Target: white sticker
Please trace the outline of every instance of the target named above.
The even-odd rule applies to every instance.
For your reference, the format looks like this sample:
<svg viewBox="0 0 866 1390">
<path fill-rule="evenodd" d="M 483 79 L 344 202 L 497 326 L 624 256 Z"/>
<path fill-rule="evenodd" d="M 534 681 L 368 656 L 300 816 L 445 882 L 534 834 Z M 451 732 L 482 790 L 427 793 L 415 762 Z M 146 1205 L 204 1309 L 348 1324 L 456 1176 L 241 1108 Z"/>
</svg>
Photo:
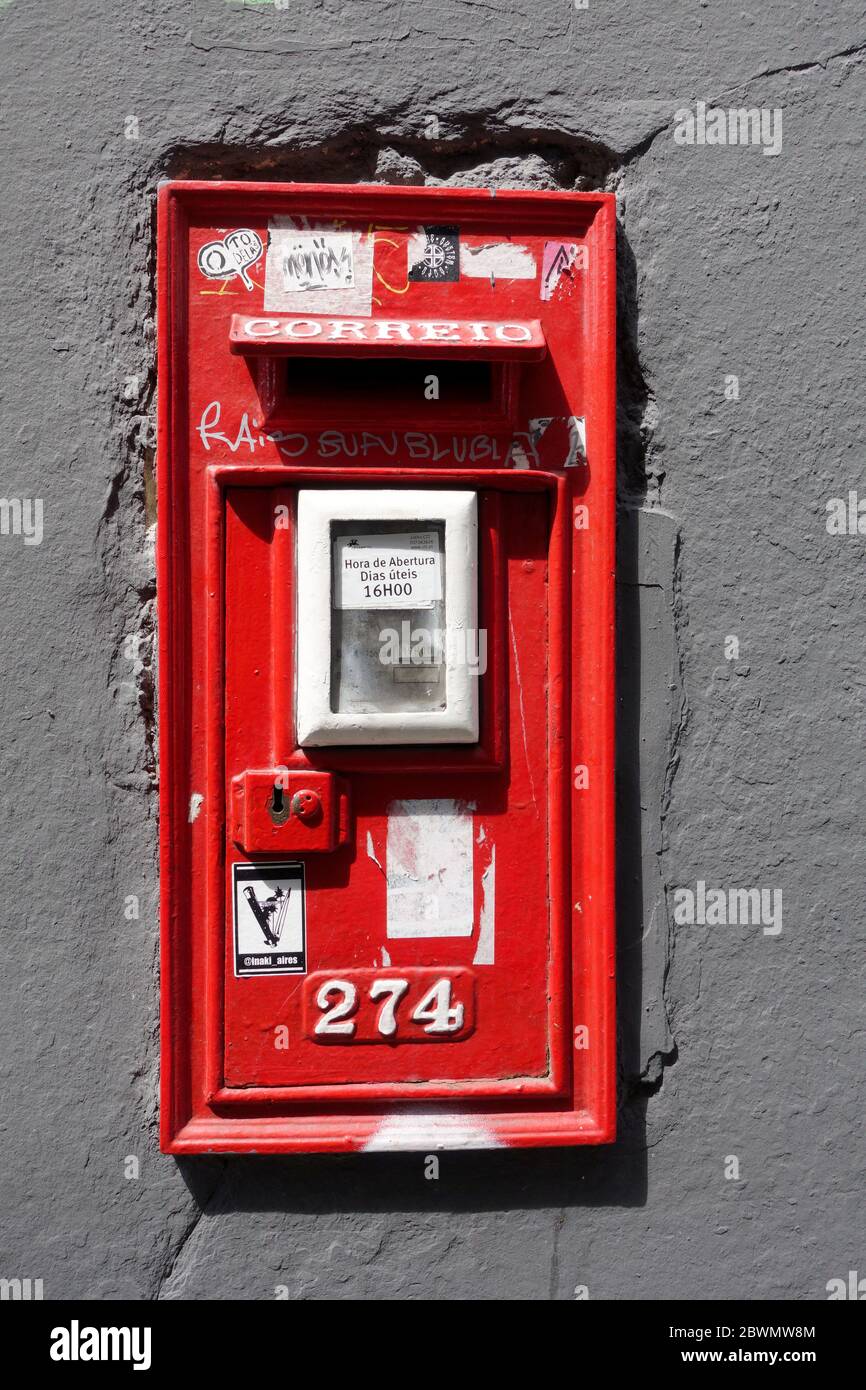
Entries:
<svg viewBox="0 0 866 1390">
<path fill-rule="evenodd" d="M 537 272 L 537 265 L 534 256 L 527 246 L 506 241 L 474 245 L 462 242 L 460 248 L 460 273 L 469 278 L 534 279 Z"/>
<path fill-rule="evenodd" d="M 388 807 L 386 855 L 387 907 L 386 936 L 390 939 L 406 938 L 471 937 L 474 923 L 474 872 L 473 813 L 469 807 L 452 799 L 394 801 Z"/>
<path fill-rule="evenodd" d="M 351 233 L 332 233 L 321 231 L 298 231 L 284 237 L 280 251 L 280 266 L 283 290 L 287 293 L 315 290 L 354 288 L 354 269 L 352 239 Z"/>
<path fill-rule="evenodd" d="M 373 238 L 365 233 L 335 230 L 330 223 L 322 226 L 298 225 L 290 218 L 276 218 L 269 223 L 268 244 L 265 272 L 264 308 L 266 312 L 276 312 L 346 316 L 369 316 L 372 310 Z"/>
<path fill-rule="evenodd" d="M 304 864 L 294 863 L 235 863 L 232 867 L 235 964 L 235 975 L 239 977 L 260 975 L 306 973 Z"/>
<path fill-rule="evenodd" d="M 398 534 L 339 537 L 335 543 L 335 606 L 340 609 L 430 609 L 442 596 L 442 558 L 439 548 L 439 537 L 434 531 Z"/>
</svg>

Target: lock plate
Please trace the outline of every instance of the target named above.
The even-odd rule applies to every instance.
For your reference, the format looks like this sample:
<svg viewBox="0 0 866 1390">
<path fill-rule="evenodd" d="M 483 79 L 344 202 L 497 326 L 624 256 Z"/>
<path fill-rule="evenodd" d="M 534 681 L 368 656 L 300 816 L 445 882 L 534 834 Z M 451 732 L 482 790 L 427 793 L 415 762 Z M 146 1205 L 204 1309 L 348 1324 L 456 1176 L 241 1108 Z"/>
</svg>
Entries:
<svg viewBox="0 0 866 1390">
<path fill-rule="evenodd" d="M 284 768 L 248 770 L 234 777 L 231 784 L 231 838 L 248 854 L 289 851 L 295 853 L 327 852 L 336 850 L 349 839 L 349 804 L 348 785 L 343 778 L 328 772 L 304 770 L 290 772 Z"/>
</svg>

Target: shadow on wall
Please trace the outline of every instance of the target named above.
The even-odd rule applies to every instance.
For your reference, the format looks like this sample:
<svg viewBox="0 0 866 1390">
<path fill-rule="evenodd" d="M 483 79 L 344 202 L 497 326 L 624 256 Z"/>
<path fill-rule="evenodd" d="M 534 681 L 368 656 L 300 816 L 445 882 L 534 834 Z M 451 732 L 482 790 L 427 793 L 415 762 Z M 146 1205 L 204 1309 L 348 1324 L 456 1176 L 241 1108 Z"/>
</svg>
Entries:
<svg viewBox="0 0 866 1390">
<path fill-rule="evenodd" d="M 179 1170 L 201 1211 L 371 1212 L 397 1210 L 491 1210 L 582 1206 L 641 1206 L 647 1198 L 646 1114 L 677 1051 L 668 1028 L 664 991 L 669 949 L 668 926 L 660 860 L 664 816 L 683 706 L 675 627 L 678 544 L 676 524 L 657 507 L 662 472 L 646 453 L 656 406 L 639 365 L 637 267 L 622 226 L 618 230 L 617 449 L 618 453 L 617 776 L 617 863 L 619 1136 L 615 1146 L 439 1152 L 440 1169 L 447 1165 L 450 1182 L 426 1181 L 424 1153 L 178 1159 Z M 614 186 L 619 159 L 613 151 L 585 140 L 546 133 L 529 147 L 508 130 L 493 132 L 481 122 L 455 140 L 411 140 L 381 149 L 375 130 L 358 127 L 326 150 L 297 151 L 271 146 L 258 150 L 207 146 L 163 152 L 162 177 L 386 182 L 588 189 Z"/>
</svg>

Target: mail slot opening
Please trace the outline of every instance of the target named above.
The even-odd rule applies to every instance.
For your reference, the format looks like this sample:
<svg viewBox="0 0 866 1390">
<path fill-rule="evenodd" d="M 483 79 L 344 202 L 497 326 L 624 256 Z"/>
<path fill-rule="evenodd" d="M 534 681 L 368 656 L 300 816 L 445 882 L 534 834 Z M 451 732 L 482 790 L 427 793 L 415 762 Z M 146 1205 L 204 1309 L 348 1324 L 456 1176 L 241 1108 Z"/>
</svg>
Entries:
<svg viewBox="0 0 866 1390">
<path fill-rule="evenodd" d="M 548 348 L 539 320 L 457 320 L 337 318 L 317 315 L 233 315 L 228 340 L 231 352 L 246 358 L 255 381 L 265 423 L 278 427 L 326 429 L 343 425 L 376 427 L 386 420 L 390 427 L 410 429 L 421 421 L 427 426 L 458 429 L 507 428 L 515 423 L 518 413 L 518 389 L 523 368 L 542 361 Z"/>
<path fill-rule="evenodd" d="M 496 400 L 494 374 L 501 379 L 504 364 L 481 360 L 410 359 L 403 357 L 352 358 L 303 357 L 285 358 L 283 369 L 283 402 L 289 409 L 307 407 L 326 402 L 337 404 L 342 408 L 353 402 L 369 407 L 379 401 L 391 416 L 395 409 L 411 411 L 414 415 L 432 417 L 450 409 L 491 408 Z"/>
</svg>

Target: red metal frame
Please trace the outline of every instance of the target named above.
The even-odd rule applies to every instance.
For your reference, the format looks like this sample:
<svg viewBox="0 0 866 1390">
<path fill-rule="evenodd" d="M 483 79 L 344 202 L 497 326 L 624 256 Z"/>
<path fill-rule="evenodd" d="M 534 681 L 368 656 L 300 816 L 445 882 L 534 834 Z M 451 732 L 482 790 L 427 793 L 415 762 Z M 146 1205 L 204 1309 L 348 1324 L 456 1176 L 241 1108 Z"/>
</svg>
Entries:
<svg viewBox="0 0 866 1390">
<path fill-rule="evenodd" d="M 612 195 L 324 186 L 178 183 L 160 189 L 158 247 L 159 422 L 158 461 L 159 531 L 162 1021 L 161 1135 L 163 1148 L 172 1153 L 328 1151 L 435 1144 L 438 1133 L 444 1146 L 549 1145 L 610 1141 L 614 1136 L 615 1095 L 613 754 L 614 714 L 614 401 L 615 209 Z M 351 468 L 351 484 L 397 483 L 545 490 L 556 500 L 548 583 L 564 600 L 551 606 L 551 645 L 560 655 L 551 677 L 548 759 L 552 816 L 563 832 L 551 840 L 551 882 L 564 885 L 550 916 L 562 926 L 550 934 L 552 1034 L 562 1043 L 551 1054 L 552 1095 L 476 1093 L 467 1081 L 455 1108 L 435 1123 L 379 1140 L 406 1088 L 381 1086 L 375 1098 L 355 1088 L 307 1090 L 302 1108 L 279 1087 L 228 1088 L 223 1083 L 223 1021 L 225 776 L 223 727 L 224 589 L 224 488 L 346 484 L 347 470 L 270 459 L 243 466 L 214 462 L 194 487 L 188 471 L 188 239 L 191 228 L 242 225 L 257 217 L 311 210 L 317 215 L 368 220 L 371 225 L 448 223 L 474 229 L 582 238 L 591 253 L 581 314 L 572 327 L 582 359 L 581 410 L 586 422 L 588 467 L 558 471 L 493 467 L 480 460 L 474 468 Z M 392 766 L 425 771 L 425 750 L 389 750 Z M 193 611 L 208 614 L 202 661 L 194 661 Z M 504 754 L 494 717 L 485 758 L 496 767 Z M 590 1049 L 573 1051 L 570 1031 L 581 1024 L 589 1030 Z M 313 758 L 277 758 L 291 766 L 329 766 L 323 749 Z M 497 575 L 496 543 L 488 539 L 485 562 L 488 577 Z M 497 709 L 497 678 L 495 668 L 485 696 L 485 709 Z M 573 770 L 580 764 L 589 769 L 589 787 L 579 788 Z M 282 734 L 284 714 L 274 713 L 274 741 Z M 203 797 L 197 817 L 189 805 L 192 792 Z M 204 911 L 192 913 L 194 891 Z"/>
</svg>

